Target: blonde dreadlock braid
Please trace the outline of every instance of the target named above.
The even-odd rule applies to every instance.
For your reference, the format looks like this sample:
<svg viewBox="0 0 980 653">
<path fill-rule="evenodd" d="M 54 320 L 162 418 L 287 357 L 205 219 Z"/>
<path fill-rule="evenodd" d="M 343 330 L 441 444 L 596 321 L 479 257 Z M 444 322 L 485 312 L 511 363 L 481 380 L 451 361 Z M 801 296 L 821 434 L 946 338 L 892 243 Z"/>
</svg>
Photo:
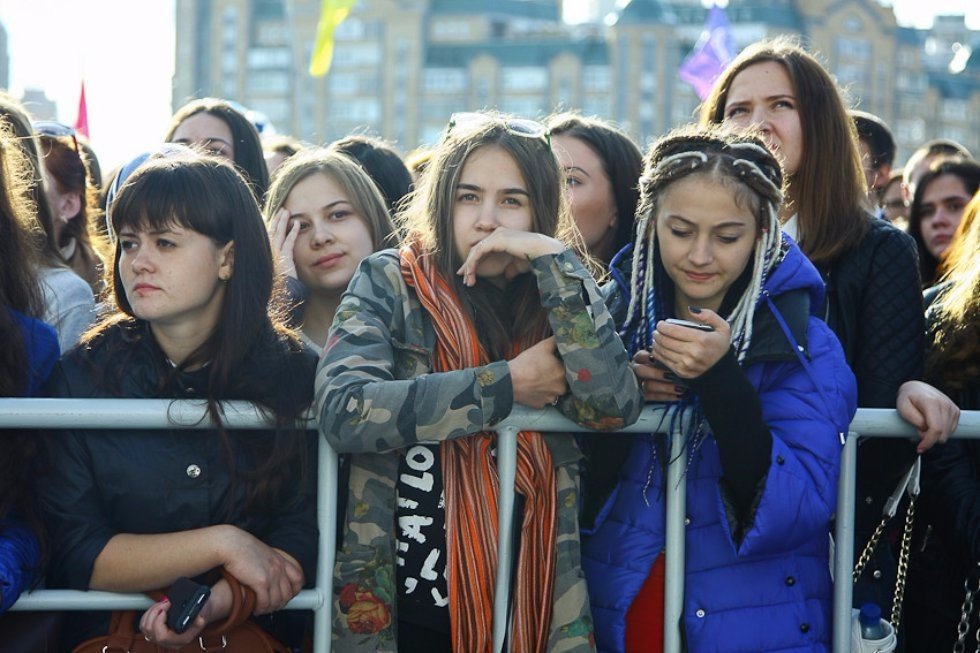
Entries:
<svg viewBox="0 0 980 653">
<path fill-rule="evenodd" d="M 656 230 L 651 223 L 655 222 L 659 199 L 673 183 L 692 175 L 704 175 L 731 186 L 737 194 L 742 194 L 749 203 L 758 220 L 760 238 L 753 255 L 750 282 L 727 319 L 731 327 L 732 343 L 739 361 L 743 361 L 751 340 L 754 312 L 765 282 L 782 257 L 781 233 L 777 216 L 783 197 L 782 187 L 783 177 L 778 161 L 765 146 L 760 135 L 749 133 L 737 134 L 716 126 L 702 127 L 691 126 L 670 133 L 655 144 L 646 158 L 644 175 L 640 179 L 641 196 L 638 211 L 631 279 L 630 301 L 623 331 L 633 336 L 629 346 L 633 351 L 650 346 L 657 321 L 666 317 L 667 307 L 662 305 L 662 292 L 657 290 L 669 281 L 657 258 Z"/>
</svg>

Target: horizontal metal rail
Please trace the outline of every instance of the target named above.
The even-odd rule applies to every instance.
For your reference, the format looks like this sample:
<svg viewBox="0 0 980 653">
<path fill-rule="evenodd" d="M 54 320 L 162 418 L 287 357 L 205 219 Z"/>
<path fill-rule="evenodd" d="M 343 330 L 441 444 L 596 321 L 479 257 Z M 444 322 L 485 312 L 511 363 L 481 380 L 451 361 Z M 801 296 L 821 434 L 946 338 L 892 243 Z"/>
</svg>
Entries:
<svg viewBox="0 0 980 653">
<path fill-rule="evenodd" d="M 191 429 L 212 427 L 201 401 L 155 399 L 0 399 L 0 428 L 53 429 Z M 844 445 L 839 491 L 836 539 L 835 579 L 834 612 L 834 651 L 843 653 L 849 650 L 857 437 L 916 437 L 916 430 L 890 409 L 859 409 Z M 318 653 L 330 652 L 330 625 L 332 602 L 332 576 L 335 553 L 338 457 L 322 437 L 318 449 L 318 489 L 319 561 L 315 588 L 300 592 L 285 608 L 315 611 L 314 650 Z M 498 425 L 498 466 L 501 478 L 498 555 L 503 569 L 512 558 L 510 531 L 513 523 L 513 480 L 516 462 L 516 433 L 520 429 L 550 432 L 588 432 L 552 409 L 537 412 L 517 405 L 509 417 Z M 665 628 L 665 653 L 679 653 L 684 590 L 684 504 L 683 461 L 675 454 L 669 470 L 666 541 L 671 554 L 666 561 L 665 623 L 677 626 Z M 63 590 L 40 590 L 23 594 L 11 610 L 44 610 L 141 609 L 153 604 L 145 595 Z M 259 429 L 271 426 L 258 409 L 245 402 L 225 402 L 223 420 L 226 427 L 238 429 Z M 501 652 L 508 628 L 509 573 L 498 575 L 494 612 L 494 649 Z M 663 432 L 667 423 L 664 406 L 646 406 L 638 422 L 619 433 Z M 980 438 L 980 411 L 963 412 L 955 437 Z M 679 436 L 672 439 L 676 448 L 684 445 Z M 309 428 L 316 428 L 315 421 L 309 420 Z"/>
</svg>

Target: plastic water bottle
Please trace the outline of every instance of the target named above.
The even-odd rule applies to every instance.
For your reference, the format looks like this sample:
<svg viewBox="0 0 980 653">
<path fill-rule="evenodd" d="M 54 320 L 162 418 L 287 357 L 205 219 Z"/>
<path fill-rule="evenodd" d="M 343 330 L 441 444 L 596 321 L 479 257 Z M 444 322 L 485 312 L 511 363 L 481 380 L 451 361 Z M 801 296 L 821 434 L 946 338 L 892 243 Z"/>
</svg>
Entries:
<svg viewBox="0 0 980 653">
<path fill-rule="evenodd" d="M 861 636 L 863 640 L 880 640 L 887 637 L 891 630 L 889 626 L 881 617 L 881 609 L 877 604 L 871 603 L 866 603 L 861 606 L 859 616 Z"/>
</svg>

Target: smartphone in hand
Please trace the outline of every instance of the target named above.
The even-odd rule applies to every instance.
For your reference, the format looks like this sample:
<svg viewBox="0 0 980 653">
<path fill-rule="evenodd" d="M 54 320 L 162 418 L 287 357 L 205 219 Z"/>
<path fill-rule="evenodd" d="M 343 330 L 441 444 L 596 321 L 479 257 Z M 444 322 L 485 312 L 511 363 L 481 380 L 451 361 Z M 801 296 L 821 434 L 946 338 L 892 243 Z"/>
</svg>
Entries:
<svg viewBox="0 0 980 653">
<path fill-rule="evenodd" d="M 198 615 L 210 596 L 211 590 L 207 585 L 200 584 L 185 577 L 181 577 L 170 587 L 166 593 L 170 606 L 167 616 L 167 627 L 175 633 L 180 634 L 184 632 Z"/>
<path fill-rule="evenodd" d="M 685 327 L 707 332 L 711 332 L 715 329 L 710 325 L 688 320 L 671 318 L 665 320 L 666 323 Z"/>
</svg>

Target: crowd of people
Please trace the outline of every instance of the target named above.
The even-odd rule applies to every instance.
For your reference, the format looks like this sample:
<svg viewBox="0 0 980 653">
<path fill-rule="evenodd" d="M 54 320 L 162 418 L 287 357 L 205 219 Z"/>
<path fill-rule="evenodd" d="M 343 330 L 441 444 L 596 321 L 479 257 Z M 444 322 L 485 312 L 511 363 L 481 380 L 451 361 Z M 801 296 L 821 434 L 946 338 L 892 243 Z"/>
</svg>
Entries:
<svg viewBox="0 0 980 653">
<path fill-rule="evenodd" d="M 919 436 L 859 442 L 855 539 L 858 552 L 878 528 L 888 498 L 915 460 L 922 460 L 922 492 L 907 579 L 897 560 L 901 527 L 890 523 L 853 590 L 855 606 L 873 602 L 886 613 L 904 588 L 904 617 L 893 616 L 899 651 L 950 650 L 960 633 L 977 633 L 976 616 L 960 617 L 964 582 L 980 583 L 980 450 L 951 437 L 962 410 L 980 410 L 980 164 L 957 142 L 929 141 L 898 170 L 891 130 L 878 116 L 849 109 L 842 93 L 817 58 L 791 40 L 775 38 L 750 45 L 721 73 L 694 124 L 671 131 L 642 151 L 625 132 L 603 118 L 560 112 L 541 122 L 486 110 L 452 114 L 438 143 L 404 157 L 382 139 L 357 135 L 319 147 L 285 136 L 265 139 L 234 102 L 211 98 L 189 101 L 161 131 L 161 145 L 102 176 L 90 145 L 68 126 L 35 120 L 9 95 L 0 100 L 0 397 L 197 399 L 204 402 L 212 426 L 199 430 L 73 429 L 56 433 L 3 432 L 0 462 L 0 633 L 25 630 L 26 613 L 1 614 L 31 587 L 153 593 L 187 576 L 210 586 L 210 597 L 186 630 L 173 630 L 166 596 L 142 614 L 67 613 L 32 622 L 21 651 L 64 651 L 105 638 L 125 618 L 150 646 L 182 651 L 240 607 L 239 584 L 252 594 L 254 622 L 286 650 L 304 650 L 311 631 L 309 615 L 280 609 L 316 578 L 316 439 L 304 429 L 308 410 L 343 461 L 333 591 L 333 647 L 339 651 L 490 651 L 496 575 L 512 577 L 508 646 L 519 651 L 658 651 L 669 628 L 679 628 L 690 651 L 830 651 L 832 630 L 831 538 L 843 441 L 857 407 L 895 408 Z M 497 569 L 498 488 L 494 429 L 517 405 L 554 409 L 591 432 L 575 435 L 523 431 L 518 434 L 513 567 Z M 685 589 L 681 624 L 663 623 L 667 467 L 672 437 L 683 437 L 687 494 Z M 226 427 L 221 401 L 252 401 L 270 422 L 265 430 Z M 663 415 L 659 434 L 622 436 L 647 404 Z"/>
</svg>

